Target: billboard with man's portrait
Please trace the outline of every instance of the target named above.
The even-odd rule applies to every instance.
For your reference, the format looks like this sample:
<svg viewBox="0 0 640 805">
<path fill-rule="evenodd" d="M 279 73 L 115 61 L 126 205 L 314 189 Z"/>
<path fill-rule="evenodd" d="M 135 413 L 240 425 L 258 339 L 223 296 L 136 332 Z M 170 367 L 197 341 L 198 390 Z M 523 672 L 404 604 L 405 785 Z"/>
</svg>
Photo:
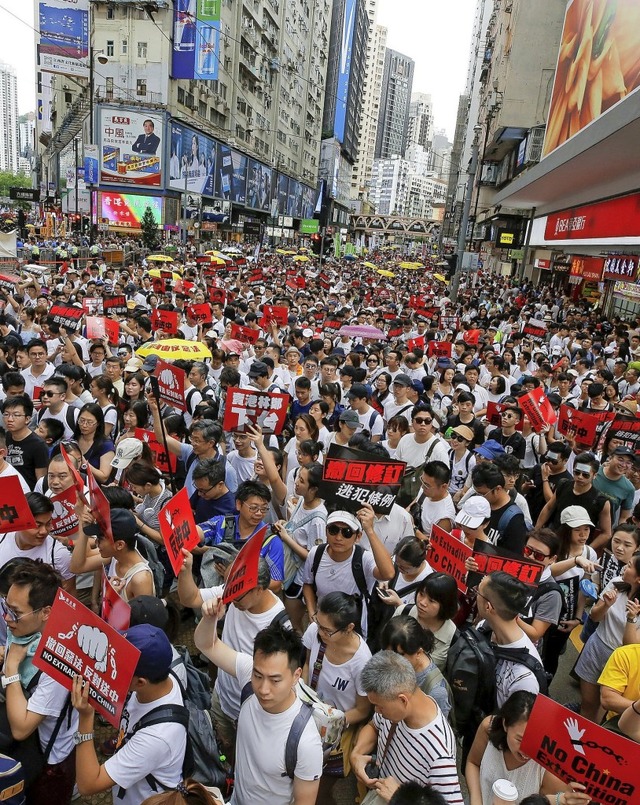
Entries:
<svg viewBox="0 0 640 805">
<path fill-rule="evenodd" d="M 163 133 L 164 119 L 162 115 L 141 110 L 133 110 L 122 107 L 100 106 L 98 110 L 98 132 L 100 140 L 100 182 L 108 184 L 133 185 L 144 187 L 162 187 L 163 153 L 164 144 Z"/>
</svg>

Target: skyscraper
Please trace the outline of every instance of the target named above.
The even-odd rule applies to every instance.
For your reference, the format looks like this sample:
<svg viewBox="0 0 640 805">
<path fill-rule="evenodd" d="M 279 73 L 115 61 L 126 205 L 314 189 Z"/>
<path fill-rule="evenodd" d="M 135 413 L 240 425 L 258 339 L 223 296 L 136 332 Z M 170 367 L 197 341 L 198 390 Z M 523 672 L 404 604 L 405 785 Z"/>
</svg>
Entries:
<svg viewBox="0 0 640 805">
<path fill-rule="evenodd" d="M 17 80 L 15 70 L 8 65 L 0 64 L 0 170 L 16 174 L 18 170 L 18 114 L 17 91 Z"/>
<path fill-rule="evenodd" d="M 410 102 L 411 98 L 415 63 L 412 59 L 394 50 L 386 48 L 385 61 L 376 142 L 375 157 L 384 159 L 395 155 L 404 156 L 406 151 Z"/>
</svg>

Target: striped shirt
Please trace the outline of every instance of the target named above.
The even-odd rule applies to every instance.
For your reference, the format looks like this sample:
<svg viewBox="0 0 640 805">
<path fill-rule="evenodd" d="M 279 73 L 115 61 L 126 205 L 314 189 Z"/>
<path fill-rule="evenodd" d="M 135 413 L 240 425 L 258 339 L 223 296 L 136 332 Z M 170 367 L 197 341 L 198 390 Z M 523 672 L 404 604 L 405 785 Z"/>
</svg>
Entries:
<svg viewBox="0 0 640 805">
<path fill-rule="evenodd" d="M 449 805 L 463 805 L 464 801 L 461 793 L 456 764 L 456 741 L 451 728 L 436 703 L 437 715 L 433 720 L 424 726 L 417 729 L 410 729 L 403 721 L 399 723 L 388 748 L 387 740 L 392 723 L 376 713 L 373 718 L 373 724 L 378 733 L 377 754 L 379 758 L 385 753 L 380 775 L 381 778 L 392 776 L 401 783 L 414 781 L 423 785 L 428 784 L 441 793 Z"/>
</svg>

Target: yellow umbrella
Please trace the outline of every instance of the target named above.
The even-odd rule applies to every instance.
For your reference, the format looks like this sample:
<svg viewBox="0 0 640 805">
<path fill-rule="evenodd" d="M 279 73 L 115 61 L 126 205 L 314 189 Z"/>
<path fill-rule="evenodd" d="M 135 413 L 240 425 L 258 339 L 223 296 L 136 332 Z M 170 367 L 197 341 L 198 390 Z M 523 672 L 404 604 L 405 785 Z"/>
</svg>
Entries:
<svg viewBox="0 0 640 805">
<path fill-rule="evenodd" d="M 444 283 L 448 283 L 447 279 L 444 275 L 440 274 L 434 274 L 433 277 L 437 280 Z"/>
<path fill-rule="evenodd" d="M 423 264 L 416 262 L 400 262 L 399 267 L 404 269 L 415 270 L 420 268 L 424 268 Z"/>
<path fill-rule="evenodd" d="M 308 256 L 304 255 L 297 255 L 293 257 L 293 261 L 300 262 L 310 262 L 310 258 Z"/>
<path fill-rule="evenodd" d="M 392 278 L 396 276 L 393 272 L 383 269 L 376 269 L 376 272 L 380 275 L 386 277 Z"/>
<path fill-rule="evenodd" d="M 308 253 L 309 251 L 309 249 L 305 247 L 301 247 L 297 250 L 301 253 Z"/>
<path fill-rule="evenodd" d="M 150 277 L 161 278 L 161 269 L 152 269 L 148 272 Z M 181 280 L 181 275 L 177 271 L 173 270 L 172 273 L 172 280 Z"/>
<path fill-rule="evenodd" d="M 173 262 L 174 258 L 167 255 L 158 254 L 156 255 L 151 255 L 147 257 L 147 261 L 162 262 Z"/>
<path fill-rule="evenodd" d="M 211 358 L 211 351 L 205 344 L 201 342 L 178 339 L 167 339 L 155 342 L 149 342 L 140 347 L 135 353 L 141 357 L 146 357 L 153 354 L 156 355 L 163 360 L 170 361 L 181 359 L 188 360 L 202 360 L 206 358 Z"/>
<path fill-rule="evenodd" d="M 276 254 L 288 256 L 297 254 L 296 253 L 296 252 L 292 250 L 280 249 L 276 249 Z"/>
<path fill-rule="evenodd" d="M 210 264 L 219 265 L 225 265 L 228 263 L 222 257 L 211 254 L 206 252 L 206 256 Z M 201 262 L 207 262 L 206 260 Z"/>
<path fill-rule="evenodd" d="M 372 269 L 376 270 L 379 268 L 374 264 L 370 262 L 366 261 L 364 263 L 363 261 L 363 266 Z"/>
</svg>

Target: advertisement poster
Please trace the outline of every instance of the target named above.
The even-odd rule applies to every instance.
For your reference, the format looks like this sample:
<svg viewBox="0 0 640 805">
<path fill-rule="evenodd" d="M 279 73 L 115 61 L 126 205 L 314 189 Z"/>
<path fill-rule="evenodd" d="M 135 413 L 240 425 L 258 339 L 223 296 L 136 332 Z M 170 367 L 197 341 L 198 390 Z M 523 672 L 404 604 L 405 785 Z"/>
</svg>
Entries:
<svg viewBox="0 0 640 805">
<path fill-rule="evenodd" d="M 158 379 L 159 395 L 161 400 L 174 407 L 182 411 L 186 410 L 185 393 L 185 372 L 178 367 L 174 367 L 169 363 L 160 359 L 158 360 L 154 374 Z"/>
<path fill-rule="evenodd" d="M 351 66 L 352 50 L 357 8 L 357 0 L 346 0 L 344 7 L 344 15 L 341 28 L 341 37 L 339 42 L 337 95 L 334 125 L 334 135 L 340 143 L 344 142 L 349 84 Z"/>
<path fill-rule="evenodd" d="M 171 73 L 173 78 L 217 80 L 220 55 L 220 0 L 175 0 L 174 7 L 173 45 Z"/>
<path fill-rule="evenodd" d="M 183 488 L 167 502 L 160 511 L 158 518 L 159 522 L 159 527 L 173 571 L 177 577 L 184 562 L 184 557 L 182 553 L 182 549 L 190 550 L 197 546 L 200 541 L 191 507 L 187 487 Z"/>
<path fill-rule="evenodd" d="M 265 434 L 280 434 L 284 425 L 289 401 L 289 395 L 283 393 L 261 392 L 248 389 L 231 388 L 227 389 L 227 402 L 224 415 L 223 429 L 228 432 L 245 432 L 247 425 L 259 424 Z"/>
<path fill-rule="evenodd" d="M 133 185 L 143 187 L 155 187 L 159 188 L 163 186 L 162 166 L 163 150 L 163 116 L 157 113 L 115 107 L 101 106 L 98 110 L 98 129 L 100 136 L 100 182 L 108 184 Z"/>
<path fill-rule="evenodd" d="M 36 522 L 30 509 L 18 477 L 14 474 L 3 479 L 0 492 L 0 534 L 25 529 L 31 529 L 36 527 Z"/>
<path fill-rule="evenodd" d="M 245 204 L 246 196 L 247 167 L 248 163 L 248 157 L 232 149 L 231 153 L 232 159 L 232 187 L 231 200 L 236 203 Z"/>
<path fill-rule="evenodd" d="M 130 229 L 141 229 L 141 222 L 147 207 L 151 208 L 155 223 L 160 226 L 162 218 L 162 198 L 142 195 L 125 194 L 110 192 L 101 192 L 101 218 L 111 226 Z"/>
<path fill-rule="evenodd" d="M 465 594 L 467 590 L 466 580 L 467 572 L 464 561 L 472 555 L 472 549 L 434 523 L 432 528 L 427 556 L 427 561 L 434 570 L 446 573 L 454 578 L 459 591 Z"/>
<path fill-rule="evenodd" d="M 287 211 L 287 205 L 289 186 L 289 177 L 280 173 L 277 177 L 277 206 L 278 214 L 284 215 Z"/>
<path fill-rule="evenodd" d="M 75 675 L 81 675 L 89 684 L 89 702 L 99 715 L 103 716 L 111 725 L 117 728 L 139 657 L 141 653 L 112 627 L 66 592 L 59 589 L 32 663 L 70 691 Z"/>
<path fill-rule="evenodd" d="M 231 567 L 226 581 L 222 600 L 225 605 L 240 598 L 249 591 L 256 587 L 258 575 L 258 567 L 260 554 L 267 531 L 268 526 L 266 524 L 258 531 L 242 546 Z"/>
<path fill-rule="evenodd" d="M 246 195 L 246 206 L 255 209 L 261 210 L 266 212 L 270 210 L 271 194 L 272 169 L 253 159 L 248 159 L 248 166 Z"/>
<path fill-rule="evenodd" d="M 233 175 L 234 169 L 232 157 L 232 150 L 230 146 L 218 142 L 217 145 L 215 181 L 215 196 L 219 198 L 231 200 L 232 198 Z"/>
<path fill-rule="evenodd" d="M 98 182 L 99 150 L 97 145 L 93 144 L 84 144 L 84 178 L 85 184 L 97 184 Z"/>
<path fill-rule="evenodd" d="M 185 192 L 185 178 L 186 180 L 186 191 L 209 196 L 214 196 L 215 167 L 216 163 L 216 143 L 213 139 L 173 121 L 171 125 L 171 144 L 169 168 L 169 186 L 173 189 Z"/>
<path fill-rule="evenodd" d="M 631 805 L 638 802 L 637 792 L 640 785 L 640 765 L 632 759 L 637 757 L 638 744 L 579 715 L 545 696 L 538 694 L 526 726 L 520 750 L 551 773 L 568 783 L 577 782 L 584 785 L 592 803 L 614 803 L 618 805 Z"/>
<path fill-rule="evenodd" d="M 571 0 L 567 8 L 557 64 L 543 152 L 544 157 L 568 140 L 622 100 L 636 91 L 640 85 L 640 72 L 637 67 L 637 55 L 640 42 L 640 7 L 636 0 L 602 0 L 596 4 L 589 0 Z"/>
<path fill-rule="evenodd" d="M 297 180 L 289 179 L 289 190 L 288 194 L 286 215 L 293 217 L 300 217 L 297 212 L 299 199 L 301 191 L 301 184 Z"/>
<path fill-rule="evenodd" d="M 45 0 L 38 3 L 38 18 L 36 23 L 39 33 L 39 44 L 40 68 L 44 71 L 72 76 L 87 77 L 89 73 L 89 0 Z"/>
</svg>

